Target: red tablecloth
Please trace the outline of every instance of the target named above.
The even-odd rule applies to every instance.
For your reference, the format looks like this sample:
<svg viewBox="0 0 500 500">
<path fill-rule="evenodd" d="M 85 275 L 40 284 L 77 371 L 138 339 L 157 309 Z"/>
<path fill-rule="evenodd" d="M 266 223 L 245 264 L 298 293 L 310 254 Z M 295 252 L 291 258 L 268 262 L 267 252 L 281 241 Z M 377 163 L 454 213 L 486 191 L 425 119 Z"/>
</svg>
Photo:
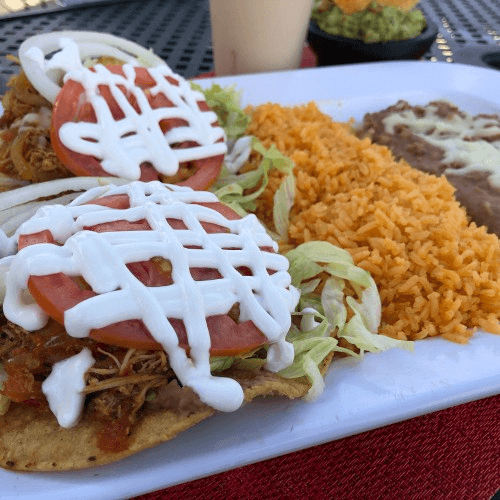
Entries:
<svg viewBox="0 0 500 500">
<path fill-rule="evenodd" d="M 371 431 L 233 470 L 138 497 L 134 500 L 251 499 L 306 498 L 318 500 L 335 499 L 391 500 L 395 499 L 424 500 L 454 499 L 459 500 L 489 500 L 500 487 L 500 395 L 451 408 Z"/>
<path fill-rule="evenodd" d="M 489 500 L 500 488 L 500 395 L 451 408 L 322 445 L 243 467 L 138 497 L 133 500 L 251 499 L 308 498 L 317 500 L 336 499 L 391 500 L 395 499 L 424 500 L 454 499 L 459 500 Z M 316 62 L 314 54 L 306 47 L 301 67 L 313 67 Z"/>
</svg>

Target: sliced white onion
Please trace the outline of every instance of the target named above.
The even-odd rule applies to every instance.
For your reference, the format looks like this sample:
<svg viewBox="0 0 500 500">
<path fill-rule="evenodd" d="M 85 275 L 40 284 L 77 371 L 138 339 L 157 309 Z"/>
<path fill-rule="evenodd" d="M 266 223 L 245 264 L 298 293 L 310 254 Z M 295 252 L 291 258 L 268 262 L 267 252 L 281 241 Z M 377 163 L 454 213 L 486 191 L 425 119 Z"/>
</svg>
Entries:
<svg viewBox="0 0 500 500">
<path fill-rule="evenodd" d="M 2 254 L 0 251 L 0 305 L 2 304 L 5 296 L 6 290 L 6 275 L 9 269 L 10 263 L 13 257 L 6 257 L 2 259 Z M 0 388 L 4 380 L 2 377 L 1 364 L 0 367 Z M 1 240 L 1 232 L 0 234 L 0 242 Z"/>
<path fill-rule="evenodd" d="M 61 179 L 40 183 L 32 184 L 10 191 L 0 193 L 0 213 L 5 210 L 31 202 L 40 198 L 49 197 L 59 194 L 66 191 L 83 191 L 94 187 L 112 184 L 122 184 L 131 181 L 114 177 L 74 177 L 72 178 Z"/>
<path fill-rule="evenodd" d="M 49 203 L 46 201 L 34 201 L 23 205 L 4 210 L 0 212 L 0 229 L 8 236 L 12 235 L 17 230 L 20 225 L 33 216 L 40 207 Z M 78 191 L 54 198 L 50 199 L 50 204 L 66 205 L 82 193 Z"/>
<path fill-rule="evenodd" d="M 2 258 L 12 254 L 16 250 L 17 242 L 15 234 L 20 225 L 33 216 L 40 206 L 50 204 L 70 204 L 75 198 L 85 196 L 86 192 L 93 188 L 100 188 L 105 191 L 109 185 L 120 185 L 131 182 L 127 179 L 108 177 L 75 177 L 77 178 L 62 179 L 30 185 L 0 194 L 0 264 L 4 262 Z M 47 201 L 47 197 L 52 198 Z M 0 272 L 0 282 L 2 277 Z"/>
<path fill-rule="evenodd" d="M 44 57 L 60 50 L 60 39 L 65 38 L 70 38 L 78 44 L 82 61 L 89 58 L 97 58 L 103 56 L 110 56 L 128 62 L 132 62 L 138 65 L 149 67 L 166 63 L 161 58 L 155 55 L 152 51 L 126 39 L 105 33 L 85 31 L 59 31 L 32 36 L 24 41 L 19 48 L 19 58 L 24 72 L 29 80 L 38 92 L 50 102 L 54 103 L 60 88 L 56 81 L 59 75 L 46 73 L 42 61 L 33 58 L 31 49 L 40 49 Z"/>
</svg>

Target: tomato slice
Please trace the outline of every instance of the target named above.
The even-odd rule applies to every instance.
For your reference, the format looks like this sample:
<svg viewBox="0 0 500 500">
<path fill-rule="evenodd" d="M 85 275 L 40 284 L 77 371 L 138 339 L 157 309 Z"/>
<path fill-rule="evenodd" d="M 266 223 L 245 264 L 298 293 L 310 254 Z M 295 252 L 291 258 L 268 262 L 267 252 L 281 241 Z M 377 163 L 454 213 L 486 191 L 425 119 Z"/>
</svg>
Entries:
<svg viewBox="0 0 500 500">
<path fill-rule="evenodd" d="M 95 296 L 95 292 L 82 286 L 81 282 L 61 273 L 41 276 L 30 276 L 28 284 L 29 290 L 38 304 L 47 314 L 58 322 L 64 325 L 64 312 L 86 299 Z M 227 315 L 217 315 L 206 318 L 211 340 L 210 355 L 215 356 L 233 356 L 250 352 L 268 343 L 266 336 L 250 321 L 238 323 Z M 90 337 L 97 341 L 120 347 L 153 350 L 161 350 L 162 346 L 153 338 L 141 320 L 125 320 L 90 332 Z M 171 283 L 170 274 L 153 260 L 128 264 L 129 270 L 143 283 L 148 286 L 164 286 Z M 98 232 L 110 231 L 146 230 L 150 228 L 146 220 L 131 223 L 123 219 L 112 222 L 84 228 Z M 55 243 L 50 231 L 43 231 L 38 233 L 19 236 L 19 249 L 38 243 Z M 101 198 L 91 203 L 120 209 L 129 208 L 128 195 L 114 195 Z M 185 349 L 189 349 L 185 327 L 181 320 L 169 319 L 178 336 L 180 345 Z M 190 270 L 194 280 L 205 280 L 220 277 L 217 270 L 196 268 Z M 201 203 L 216 210 L 229 219 L 236 219 L 240 216 L 222 203 Z M 202 223 L 208 233 L 220 232 L 223 228 L 214 224 Z M 265 251 L 274 251 L 266 247 Z M 180 226 L 183 221 L 177 221 Z"/>
<path fill-rule="evenodd" d="M 81 84 L 73 80 L 68 80 L 63 86 L 54 104 L 50 131 L 51 143 L 56 154 L 72 173 L 78 176 L 112 176 L 102 168 L 100 161 L 95 157 L 73 151 L 62 143 L 59 136 L 59 130 L 66 122 L 78 122 L 97 123 L 96 115 L 92 106 L 85 98 L 84 88 Z M 216 179 L 220 173 L 224 156 L 223 154 L 192 161 L 187 164 L 181 165 L 180 169 L 185 169 L 184 174 L 179 173 L 172 177 L 165 176 L 157 172 L 150 163 L 142 163 L 140 181 L 160 180 L 164 182 L 188 186 L 196 190 L 206 190 Z M 146 68 L 137 67 L 135 84 L 143 90 L 152 108 L 173 107 L 173 103 L 164 94 L 158 93 L 153 96 L 148 90 L 156 84 Z M 109 87 L 100 85 L 98 90 L 105 99 L 115 120 L 123 119 L 124 115 L 118 104 L 111 94 Z M 186 125 L 187 121 L 177 118 L 173 118 L 159 122 L 164 133 L 174 127 Z M 108 65 L 107 68 L 113 73 L 123 75 L 122 67 L 118 65 Z M 175 145 L 176 148 L 186 148 L 199 145 L 191 140 Z M 205 101 L 198 101 L 199 110 L 206 111 L 210 108 Z M 132 95 L 126 97 L 138 112 L 140 111 Z M 174 85 L 178 85 L 178 81 L 171 77 L 166 79 Z M 219 126 L 216 121 L 212 126 Z"/>
</svg>

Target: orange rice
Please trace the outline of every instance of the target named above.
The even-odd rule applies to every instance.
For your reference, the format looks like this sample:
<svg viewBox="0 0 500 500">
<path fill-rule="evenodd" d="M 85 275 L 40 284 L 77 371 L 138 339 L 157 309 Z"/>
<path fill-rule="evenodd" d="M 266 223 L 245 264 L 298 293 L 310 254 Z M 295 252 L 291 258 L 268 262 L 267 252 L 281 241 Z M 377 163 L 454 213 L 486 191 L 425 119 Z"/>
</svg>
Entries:
<svg viewBox="0 0 500 500">
<path fill-rule="evenodd" d="M 323 240 L 347 249 L 352 255 L 356 264 L 370 272 L 378 285 L 382 303 L 382 323 L 380 332 L 395 338 L 413 340 L 439 335 L 464 344 L 476 328 L 500 334 L 500 246 L 498 237 L 468 221 L 466 214 L 454 197 L 454 189 L 444 177 L 439 178 L 413 169 L 406 163 L 395 161 L 387 148 L 372 144 L 368 139 L 360 140 L 353 135 L 348 124 L 335 123 L 311 102 L 305 106 L 286 108 L 273 104 L 266 104 L 249 110 L 253 117 L 248 132 L 256 136 L 268 147 L 273 143 L 295 162 L 296 192 L 295 204 L 291 212 L 288 244 L 295 246 L 306 241 Z M 280 174 L 273 171 L 268 187 L 259 202 L 257 215 L 272 227 L 272 196 L 280 181 Z"/>
</svg>

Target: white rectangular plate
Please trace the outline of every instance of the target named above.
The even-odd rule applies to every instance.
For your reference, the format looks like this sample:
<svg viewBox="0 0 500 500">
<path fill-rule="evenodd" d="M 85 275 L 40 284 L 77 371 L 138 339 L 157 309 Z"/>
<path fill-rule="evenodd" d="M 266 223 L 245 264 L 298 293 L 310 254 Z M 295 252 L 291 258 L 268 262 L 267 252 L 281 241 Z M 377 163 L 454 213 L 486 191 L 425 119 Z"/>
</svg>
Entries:
<svg viewBox="0 0 500 500">
<path fill-rule="evenodd" d="M 368 354 L 363 360 L 345 359 L 333 363 L 326 377 L 326 389 L 319 401 L 312 404 L 273 398 L 253 402 L 235 413 L 217 415 L 169 442 L 118 463 L 90 470 L 58 473 L 17 473 L 0 471 L 0 499 L 7 500 L 123 499 L 333 440 L 462 403 L 500 393 L 500 336 L 477 334 L 466 347 L 438 339 L 417 342 L 413 353 L 397 350 L 375 355 Z M 413 104 L 424 104 L 433 99 L 448 99 L 471 113 L 500 113 L 500 72 L 456 64 L 417 62 L 396 62 L 333 67 L 215 79 L 222 85 L 236 84 L 242 91 L 245 105 L 272 101 L 287 105 L 299 104 L 314 100 L 336 120 L 361 119 L 366 112 L 375 111 L 405 98 Z M 206 87 L 210 80 L 198 82 Z"/>
</svg>

